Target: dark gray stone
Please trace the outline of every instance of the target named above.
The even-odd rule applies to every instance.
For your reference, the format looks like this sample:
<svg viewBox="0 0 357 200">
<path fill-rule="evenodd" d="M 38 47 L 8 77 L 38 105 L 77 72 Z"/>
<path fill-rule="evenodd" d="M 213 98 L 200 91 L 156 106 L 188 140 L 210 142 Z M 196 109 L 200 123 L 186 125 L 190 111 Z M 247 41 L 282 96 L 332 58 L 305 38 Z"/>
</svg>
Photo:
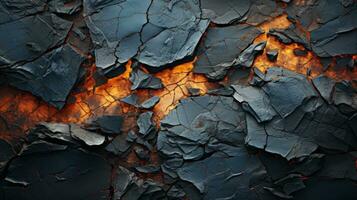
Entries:
<svg viewBox="0 0 357 200">
<path fill-rule="evenodd" d="M 320 75 L 312 80 L 312 82 L 315 87 L 323 98 L 329 103 L 332 103 L 332 97 L 335 84 L 335 82 L 334 80 L 327 77 L 328 76 Z"/>
<path fill-rule="evenodd" d="M 206 151 L 213 152 L 220 151 L 230 155 L 233 149 L 237 146 L 243 145 L 243 138 L 245 134 L 245 127 L 244 114 L 240 106 L 230 97 L 208 96 L 193 97 L 181 100 L 179 105 L 166 116 L 161 122 L 161 130 L 158 135 L 157 148 L 162 154 L 168 157 L 176 156 L 177 157 L 181 157 L 186 160 L 195 160 L 203 157 Z M 212 147 L 205 150 L 204 145 L 208 144 Z M 219 140 L 218 145 L 213 139 L 213 137 Z"/>
<path fill-rule="evenodd" d="M 59 109 L 63 108 L 66 102 L 67 97 L 78 80 L 80 70 L 80 66 L 84 59 L 84 57 L 79 54 L 69 45 L 65 45 L 47 53 L 35 60 L 24 64 L 17 64 L 7 69 L 4 76 L 8 83 L 13 86 L 22 90 L 28 91 L 35 95 L 40 97 L 47 102 Z"/>
<path fill-rule="evenodd" d="M 219 1 L 211 0 L 200 0 L 201 4 L 202 13 L 204 18 L 209 18 L 213 23 L 220 24 L 229 24 L 236 21 L 241 21 L 250 8 L 251 2 L 250 0 L 244 0 L 240 1 L 228 0 Z"/>
<path fill-rule="evenodd" d="M 304 101 L 317 96 L 317 95 L 311 84 L 303 77 L 299 75 L 288 72 L 292 75 L 284 75 L 276 79 L 272 80 L 266 84 L 262 87 L 264 91 L 268 96 L 271 104 L 276 111 L 278 112 L 281 117 L 285 117 L 292 113 L 295 109 L 301 105 Z M 268 77 L 271 71 L 268 70 Z"/>
<path fill-rule="evenodd" d="M 238 58 L 241 54 L 252 42 L 261 32 L 259 29 L 253 26 L 245 25 L 234 25 L 236 26 L 222 27 L 216 27 L 208 29 L 206 37 L 202 43 L 199 47 L 198 52 L 198 59 L 195 64 L 194 71 L 196 73 L 201 73 L 208 77 L 208 78 L 216 80 L 221 79 L 225 76 L 228 69 L 233 66 Z M 222 52 L 226 52 L 223 55 Z"/>
<path fill-rule="evenodd" d="M 237 156 L 227 157 L 221 155 L 215 154 L 203 160 L 193 162 L 185 163 L 183 167 L 179 168 L 177 173 L 180 179 L 192 183 L 202 195 L 202 199 L 234 199 L 238 198 L 249 199 L 258 199 L 259 184 L 254 181 L 264 178 L 266 172 L 264 167 L 255 156 L 250 156 L 242 149 Z"/>
<path fill-rule="evenodd" d="M 208 25 L 208 20 L 201 19 L 201 13 L 198 0 L 190 1 L 181 1 L 173 3 L 169 1 L 132 0 L 108 2 L 95 2 L 88 0 L 84 0 L 85 15 L 88 17 L 86 21 L 91 33 L 92 38 L 96 46 L 95 52 L 97 67 L 104 69 L 110 68 L 114 65 L 126 63 L 129 59 L 135 57 L 139 62 L 154 67 L 158 67 L 179 61 L 192 54 L 202 35 Z"/>
<path fill-rule="evenodd" d="M 151 111 L 147 112 L 146 112 L 139 115 L 137 122 L 137 124 L 139 128 L 139 132 L 142 136 L 146 136 L 150 134 L 154 131 L 156 130 L 155 127 L 155 125 L 152 120 L 153 112 L 149 112 Z"/>
<path fill-rule="evenodd" d="M 278 50 L 269 50 L 271 51 L 267 51 L 266 54 L 269 60 L 273 62 L 277 60 L 278 54 Z"/>
<path fill-rule="evenodd" d="M 25 200 L 36 199 L 78 199 L 83 198 L 96 200 L 109 198 L 110 176 L 110 165 L 104 159 L 97 155 L 81 150 L 54 143 L 38 140 L 27 146 L 26 149 L 10 162 L 4 179 L 0 180 L 0 193 L 2 198 L 9 199 L 21 199 Z M 96 184 L 93 184 L 87 180 L 95 180 Z M 76 187 L 81 184 L 80 188 Z"/>
<path fill-rule="evenodd" d="M 119 134 L 121 131 L 121 129 L 123 121 L 123 117 L 115 115 L 105 115 L 94 119 L 93 120 L 88 122 L 84 127 L 86 129 L 92 131 L 98 131 L 100 132 L 111 136 Z"/>
<path fill-rule="evenodd" d="M 142 89 L 159 89 L 163 87 L 163 85 L 160 79 L 153 76 L 153 75 L 145 73 L 141 70 L 140 69 L 136 69 L 132 71 L 130 76 L 130 80 L 132 83 L 131 90 Z"/>
<path fill-rule="evenodd" d="M 63 43 L 71 27 L 72 23 L 53 14 L 44 14 L 42 15 L 36 15 L 25 17 L 15 21 L 2 24 L 0 24 L 0 66 L 5 65 L 10 66 L 20 62 L 31 61 L 39 57 L 52 48 Z"/>
<path fill-rule="evenodd" d="M 125 157 L 127 154 L 132 145 L 126 140 L 126 136 L 124 135 L 118 135 L 105 147 L 105 150 L 111 153 L 112 153 L 117 156 Z"/>
<path fill-rule="evenodd" d="M 144 109 L 150 109 L 154 107 L 160 100 L 160 97 L 156 96 L 154 96 L 141 103 L 140 107 Z"/>
<path fill-rule="evenodd" d="M 235 92 L 233 96 L 238 102 L 242 103 L 242 106 L 244 110 L 245 110 L 254 116 L 258 122 L 262 122 L 271 120 L 277 114 L 274 109 L 271 105 L 268 97 L 264 92 L 264 91 L 259 88 L 251 86 L 233 85 L 232 87 L 234 88 Z"/>
<path fill-rule="evenodd" d="M 266 42 L 259 42 L 261 43 L 253 44 L 248 47 L 242 52 L 241 53 L 238 58 L 235 62 L 234 64 L 239 66 L 244 67 L 250 68 L 252 65 L 256 56 L 262 53 L 266 45 Z"/>
</svg>

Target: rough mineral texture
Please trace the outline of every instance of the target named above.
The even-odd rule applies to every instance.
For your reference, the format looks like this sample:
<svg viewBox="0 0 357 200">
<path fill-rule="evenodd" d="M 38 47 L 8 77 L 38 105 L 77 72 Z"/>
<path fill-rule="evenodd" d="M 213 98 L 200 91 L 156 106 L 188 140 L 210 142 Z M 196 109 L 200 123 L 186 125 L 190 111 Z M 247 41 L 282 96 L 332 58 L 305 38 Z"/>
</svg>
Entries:
<svg viewBox="0 0 357 200">
<path fill-rule="evenodd" d="M 280 200 L 284 199 L 303 200 L 357 200 L 357 0 L 0 0 L 0 200 Z"/>
</svg>

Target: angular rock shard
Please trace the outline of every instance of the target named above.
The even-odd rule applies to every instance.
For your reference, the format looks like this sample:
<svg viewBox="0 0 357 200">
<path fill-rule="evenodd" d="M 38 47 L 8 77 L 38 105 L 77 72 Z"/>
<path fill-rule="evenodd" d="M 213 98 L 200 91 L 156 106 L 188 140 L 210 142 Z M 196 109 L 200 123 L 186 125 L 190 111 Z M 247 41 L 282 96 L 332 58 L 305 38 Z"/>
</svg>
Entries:
<svg viewBox="0 0 357 200">
<path fill-rule="evenodd" d="M 56 16 L 53 14 L 45 14 L 41 15 L 36 15 L 25 17 L 15 21 L 2 24 L 0 24 L 0 66 L 5 65 L 9 66 L 21 62 L 30 61 L 42 55 L 50 49 L 63 43 L 71 27 L 72 23 Z M 13 34 L 9 34 L 10 31 Z"/>
<path fill-rule="evenodd" d="M 161 122 L 161 130 L 158 135 L 157 148 L 162 154 L 168 157 L 180 157 L 186 160 L 194 160 L 202 158 L 206 151 L 213 152 L 220 151 L 229 155 L 233 152 L 231 150 L 243 144 L 243 139 L 245 132 L 245 127 L 244 114 L 241 108 L 231 97 L 212 96 L 206 95 L 208 96 L 194 97 L 181 100 L 179 105 L 166 116 Z M 205 149 L 204 145 L 211 144 L 211 149 Z M 214 138 L 219 140 L 216 145 Z"/>
<path fill-rule="evenodd" d="M 173 63 L 193 54 L 195 48 L 208 25 L 208 20 L 201 19 L 201 13 L 198 0 L 190 1 L 181 1 L 173 3 L 169 1 L 132 0 L 109 2 L 95 2 L 88 0 L 84 1 L 85 15 L 88 17 L 86 21 L 91 33 L 92 38 L 96 46 L 95 52 L 97 66 L 103 69 L 109 68 L 114 65 L 123 64 L 133 57 L 142 63 L 154 67 L 158 67 Z"/>
<path fill-rule="evenodd" d="M 105 134 L 113 136 L 118 134 L 121 132 L 122 122 L 123 124 L 123 119 L 121 116 L 113 115 L 105 115 L 92 120 L 83 127 L 87 129 L 88 130 L 95 131 L 99 131 Z"/>
<path fill-rule="evenodd" d="M 249 112 L 255 117 L 258 122 L 262 122 L 271 120 L 277 114 L 274 109 L 271 105 L 268 97 L 262 90 L 252 86 L 233 85 L 232 87 L 234 88 L 235 92 L 233 96 L 238 102 L 242 103 L 242 105 L 243 109 Z"/>
<path fill-rule="evenodd" d="M 200 0 L 202 11 L 203 17 L 205 18 L 209 18 L 213 23 L 220 24 L 229 24 L 236 21 L 241 21 L 250 8 L 251 2 L 250 0 L 244 0 L 240 1 L 228 0 L 219 1 L 211 0 Z"/>
<path fill-rule="evenodd" d="M 65 45 L 54 50 L 31 62 L 23 64 L 17 64 L 7 69 L 4 76 L 8 83 L 9 84 L 23 90 L 28 91 L 35 95 L 40 97 L 47 102 L 59 109 L 63 108 L 66 102 L 67 97 L 78 80 L 81 64 L 85 58 L 79 54 L 69 45 Z"/>
<path fill-rule="evenodd" d="M 241 55 L 242 51 L 248 47 L 252 42 L 261 32 L 259 29 L 253 26 L 245 25 L 234 25 L 236 26 L 223 27 L 219 27 L 209 28 L 206 36 L 203 42 L 199 47 L 198 52 L 198 59 L 195 64 L 194 72 L 203 74 L 209 78 L 215 80 L 222 79 L 226 74 L 227 70 L 235 64 L 235 60 Z M 225 52 L 223 56 L 221 52 Z"/>
<path fill-rule="evenodd" d="M 146 112 L 139 115 L 137 122 L 137 124 L 139 128 L 139 133 L 144 136 L 150 135 L 149 134 L 153 131 L 155 131 L 155 125 L 152 121 L 153 112 L 149 112 L 151 111 L 147 112 Z"/>
<path fill-rule="evenodd" d="M 154 96 L 141 103 L 140 107 L 145 109 L 149 109 L 153 107 L 160 101 L 160 97 L 156 96 Z"/>
<path fill-rule="evenodd" d="M 238 66 L 247 67 L 247 68 L 251 67 L 255 58 L 258 54 L 262 53 L 266 45 L 266 42 L 259 42 L 261 43 L 253 44 L 248 47 L 240 54 L 238 58 L 235 62 Z"/>
<path fill-rule="evenodd" d="M 130 76 L 130 80 L 132 83 L 131 90 L 142 89 L 159 89 L 163 87 L 163 85 L 160 79 L 153 76 L 153 75 L 145 73 L 142 70 L 138 69 L 137 69 L 132 71 Z"/>
<path fill-rule="evenodd" d="M 272 77 L 276 76 L 280 77 L 273 79 L 263 86 L 262 88 L 269 98 L 270 102 L 274 109 L 278 112 L 281 117 L 285 117 L 292 113 L 295 109 L 301 105 L 304 101 L 317 96 L 316 92 L 308 81 L 303 77 L 301 75 L 295 74 L 292 72 L 285 72 L 290 74 L 281 75 L 275 73 L 273 68 L 269 68 L 272 70 L 268 70 L 267 77 L 272 76 Z M 285 73 L 283 72 L 277 72 L 280 73 Z"/>
<path fill-rule="evenodd" d="M 320 94 L 328 103 L 332 103 L 332 97 L 335 84 L 335 82 L 334 80 L 322 75 L 318 77 L 317 77 L 312 80 L 312 82 Z"/>
</svg>

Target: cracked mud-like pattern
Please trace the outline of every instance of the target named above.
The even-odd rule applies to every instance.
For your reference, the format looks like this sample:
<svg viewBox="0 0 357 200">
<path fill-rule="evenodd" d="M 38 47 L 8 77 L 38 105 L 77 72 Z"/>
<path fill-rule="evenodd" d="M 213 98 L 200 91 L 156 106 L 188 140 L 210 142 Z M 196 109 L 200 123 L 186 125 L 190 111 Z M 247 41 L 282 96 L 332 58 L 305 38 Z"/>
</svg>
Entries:
<svg viewBox="0 0 357 200">
<path fill-rule="evenodd" d="M 0 200 L 91 199 L 95 200 L 212 199 L 219 200 L 257 199 L 261 200 L 290 199 L 339 199 L 354 200 L 357 196 L 357 84 L 357 2 L 352 0 L 145 0 L 4 0 L 0 2 Z"/>
</svg>

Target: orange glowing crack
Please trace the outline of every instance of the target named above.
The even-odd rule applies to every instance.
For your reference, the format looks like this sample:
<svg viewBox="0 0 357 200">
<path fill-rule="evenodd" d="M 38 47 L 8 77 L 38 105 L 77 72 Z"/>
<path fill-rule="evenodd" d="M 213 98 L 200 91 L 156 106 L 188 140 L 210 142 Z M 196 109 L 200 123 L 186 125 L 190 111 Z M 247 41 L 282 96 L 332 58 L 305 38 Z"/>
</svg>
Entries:
<svg viewBox="0 0 357 200">
<path fill-rule="evenodd" d="M 180 99 L 189 96 L 188 88 L 196 88 L 200 89 L 200 95 L 205 94 L 208 89 L 212 89 L 217 87 L 219 83 L 209 82 L 205 76 L 192 73 L 195 60 L 174 67 L 163 70 L 153 75 L 162 80 L 164 88 L 157 90 L 142 89 L 135 91 L 131 91 L 131 83 L 129 79 L 131 71 L 131 61 L 127 63 L 125 72 L 119 76 L 111 79 L 103 85 L 95 87 L 95 81 L 93 75 L 95 69 L 94 65 L 85 66 L 88 70 L 88 76 L 84 83 L 78 88 L 82 91 L 71 94 L 65 107 L 59 111 L 53 107 L 35 97 L 30 93 L 17 90 L 13 88 L 5 87 L 0 87 L 0 137 L 7 138 L 12 138 L 23 135 L 24 131 L 42 121 L 70 123 L 82 123 L 90 118 L 107 114 L 116 114 L 125 116 L 126 118 L 124 126 L 126 130 L 132 129 L 135 125 L 135 119 L 140 111 L 139 109 L 119 101 L 122 98 L 134 93 L 138 94 L 140 100 L 143 101 L 155 95 L 160 97 L 160 101 L 153 109 L 155 114 L 154 118 L 157 123 L 177 105 Z M 268 30 L 274 28 L 285 29 L 292 25 L 285 14 L 267 22 L 258 26 L 265 32 L 254 40 L 255 44 L 262 41 L 267 41 L 266 47 L 261 55 L 257 56 L 254 62 L 254 66 L 263 71 L 272 66 L 280 66 L 297 72 L 305 75 L 309 69 L 311 71 L 310 78 L 323 73 L 330 77 L 339 80 L 352 80 L 357 78 L 357 69 L 350 70 L 345 68 L 336 70 L 333 66 L 324 72 L 318 57 L 317 57 L 310 51 L 304 56 L 296 56 L 293 52 L 295 48 L 304 49 L 302 45 L 295 43 L 286 45 L 278 41 L 275 37 L 267 35 Z M 266 52 L 273 49 L 277 49 L 279 53 L 277 60 L 273 63 L 266 57 Z M 93 57 L 89 57 L 89 61 L 93 62 Z M 300 30 L 308 34 L 307 30 Z M 357 60 L 357 55 L 352 58 Z"/>
<path fill-rule="evenodd" d="M 285 29 L 289 27 L 292 23 L 288 19 L 286 13 L 268 22 L 264 23 L 259 26 L 264 33 L 257 37 L 254 41 L 254 43 L 258 43 L 263 41 L 267 42 L 264 52 L 256 57 L 253 66 L 264 72 L 270 67 L 275 66 L 279 66 L 296 72 L 302 74 L 308 75 L 309 79 L 315 77 L 321 74 L 324 74 L 336 80 L 354 80 L 357 76 L 357 72 L 356 67 L 352 70 L 346 68 L 338 69 L 334 69 L 332 66 L 325 71 L 324 70 L 321 63 L 319 58 L 311 51 L 307 51 L 307 55 L 303 56 L 296 56 L 294 53 L 294 49 L 306 50 L 303 45 L 296 43 L 288 44 L 283 44 L 276 38 L 267 34 L 270 29 Z M 278 50 L 278 55 L 277 60 L 273 62 L 268 59 L 266 52 L 272 50 Z M 309 40 L 309 32 L 303 29 L 297 21 L 296 25 L 298 29 L 304 33 Z M 356 59 L 356 55 L 352 58 Z"/>
</svg>

